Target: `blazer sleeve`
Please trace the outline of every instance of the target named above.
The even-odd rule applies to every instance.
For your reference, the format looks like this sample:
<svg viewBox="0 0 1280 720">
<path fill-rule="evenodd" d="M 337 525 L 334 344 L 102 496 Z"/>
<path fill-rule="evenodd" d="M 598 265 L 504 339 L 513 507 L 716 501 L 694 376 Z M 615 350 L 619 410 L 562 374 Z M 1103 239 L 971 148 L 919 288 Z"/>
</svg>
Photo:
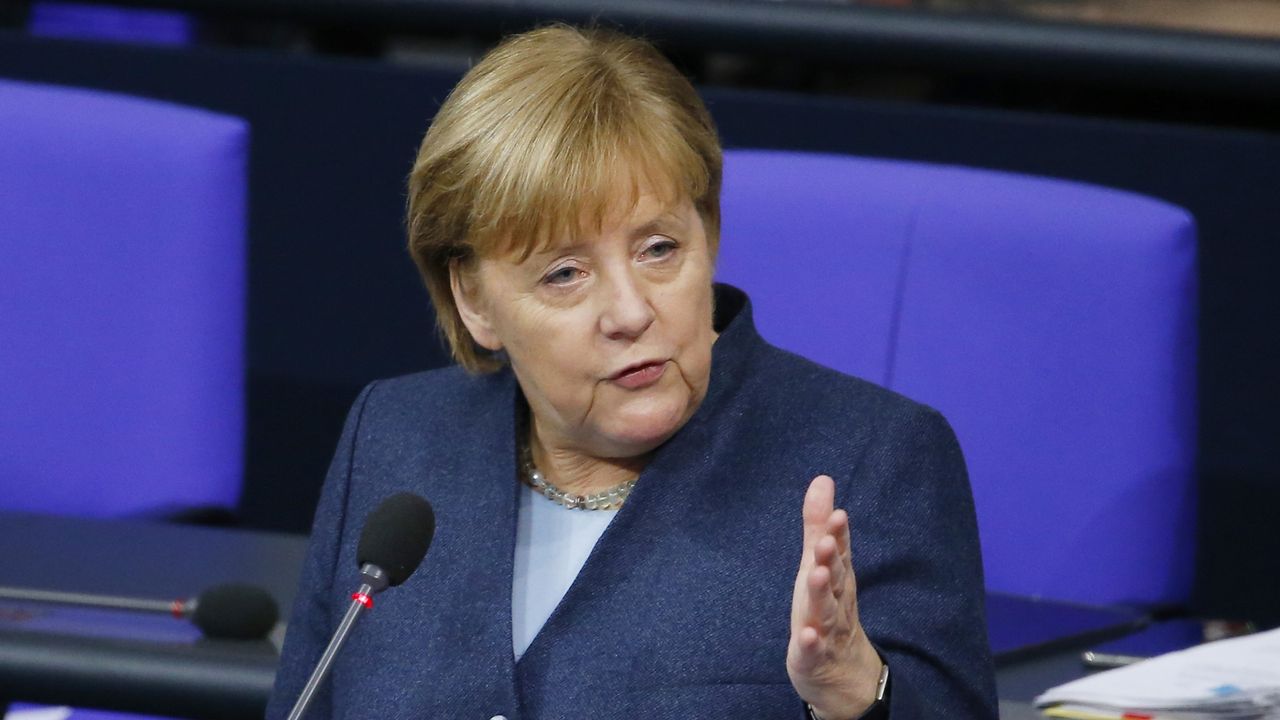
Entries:
<svg viewBox="0 0 1280 720">
<path fill-rule="evenodd" d="M 348 492 L 362 416 L 375 382 L 361 391 L 349 412 L 320 496 L 295 601 L 288 622 L 288 626 L 274 685 L 265 716 L 268 720 L 287 717 L 336 628 L 334 597 L 335 564 L 339 553 L 345 522 Z M 307 713 L 308 720 L 332 717 L 331 689 L 326 683 L 317 692 Z"/>
<path fill-rule="evenodd" d="M 845 505 L 851 510 L 852 557 L 858 588 L 860 621 L 891 669 L 888 714 L 892 720 L 920 720 L 944 717 L 971 720 L 994 720 L 997 716 L 994 670 L 986 635 L 985 593 L 975 511 L 962 452 L 952 428 L 938 411 L 914 404 L 883 419 L 877 441 L 864 451 L 849 482 Z"/>
</svg>

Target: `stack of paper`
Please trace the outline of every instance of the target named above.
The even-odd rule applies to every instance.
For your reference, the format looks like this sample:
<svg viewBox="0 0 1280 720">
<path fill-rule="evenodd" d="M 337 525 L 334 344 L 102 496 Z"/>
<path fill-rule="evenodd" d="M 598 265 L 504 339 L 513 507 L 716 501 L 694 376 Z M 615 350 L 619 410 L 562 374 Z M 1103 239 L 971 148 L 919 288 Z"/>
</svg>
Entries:
<svg viewBox="0 0 1280 720">
<path fill-rule="evenodd" d="M 1037 698 L 1035 703 L 1047 716 L 1068 718 L 1143 718 L 1179 720 L 1245 719 L 1280 718 L 1280 629 L 1268 632 L 1213 642 L 1083 678 L 1052 689 Z"/>
</svg>

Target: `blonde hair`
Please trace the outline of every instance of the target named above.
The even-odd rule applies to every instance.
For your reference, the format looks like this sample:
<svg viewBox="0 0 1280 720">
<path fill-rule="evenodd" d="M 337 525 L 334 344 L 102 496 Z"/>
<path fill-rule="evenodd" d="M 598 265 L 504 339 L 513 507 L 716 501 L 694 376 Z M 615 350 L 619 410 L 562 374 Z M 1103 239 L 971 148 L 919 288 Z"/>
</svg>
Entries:
<svg viewBox="0 0 1280 720">
<path fill-rule="evenodd" d="M 642 190 L 658 193 L 665 202 L 692 201 L 700 215 L 714 254 L 718 237 L 722 154 L 712 119 L 690 82 L 649 43 L 610 31 L 553 25 L 510 37 L 490 52 L 464 76 L 442 105 L 421 144 L 410 178 L 407 217 L 409 251 L 421 272 L 435 308 L 438 324 L 457 362 L 472 372 L 490 372 L 501 366 L 499 358 L 474 342 L 463 324 L 451 292 L 450 273 L 454 264 L 466 269 L 476 257 L 510 253 L 522 258 L 558 239 L 600 228 L 611 213 L 634 207 Z"/>
</svg>

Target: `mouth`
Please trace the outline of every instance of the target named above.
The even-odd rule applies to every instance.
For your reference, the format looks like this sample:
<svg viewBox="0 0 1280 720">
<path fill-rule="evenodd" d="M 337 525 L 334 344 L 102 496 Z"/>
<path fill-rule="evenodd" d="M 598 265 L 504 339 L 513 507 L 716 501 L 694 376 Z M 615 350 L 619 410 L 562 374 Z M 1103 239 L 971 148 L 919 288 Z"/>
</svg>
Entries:
<svg viewBox="0 0 1280 720">
<path fill-rule="evenodd" d="M 667 360 L 651 360 L 631 365 L 627 367 L 610 377 L 610 381 L 624 388 L 632 390 L 644 388 L 656 383 L 666 372 Z"/>
</svg>

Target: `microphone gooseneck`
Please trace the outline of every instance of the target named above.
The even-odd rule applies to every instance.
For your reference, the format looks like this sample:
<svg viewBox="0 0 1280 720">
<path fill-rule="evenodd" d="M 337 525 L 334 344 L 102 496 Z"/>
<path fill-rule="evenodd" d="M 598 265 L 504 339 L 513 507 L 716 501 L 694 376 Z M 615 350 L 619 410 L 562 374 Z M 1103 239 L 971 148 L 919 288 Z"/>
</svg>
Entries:
<svg viewBox="0 0 1280 720">
<path fill-rule="evenodd" d="M 361 583 L 339 625 L 288 716 L 288 720 L 300 720 L 327 676 L 338 653 L 362 613 L 373 606 L 372 595 L 387 588 L 400 585 L 418 568 L 429 547 L 435 531 L 435 519 L 431 505 L 424 499 L 411 493 L 399 493 L 386 499 L 366 518 L 357 549 L 357 563 L 360 569 Z"/>
<path fill-rule="evenodd" d="M 77 592 L 70 592 L 11 587 L 0 587 L 0 600 L 47 603 L 104 609 L 170 614 L 182 617 L 181 611 L 188 601 L 177 600 L 173 601 Z"/>
<path fill-rule="evenodd" d="M 274 626 L 279 616 L 277 605 L 273 597 L 259 586 L 236 583 L 212 586 L 191 599 L 163 600 L 87 593 L 4 587 L 0 587 L 0 600 L 13 600 L 171 615 L 180 620 L 191 620 L 207 638 L 251 640 L 265 637 Z"/>
</svg>

